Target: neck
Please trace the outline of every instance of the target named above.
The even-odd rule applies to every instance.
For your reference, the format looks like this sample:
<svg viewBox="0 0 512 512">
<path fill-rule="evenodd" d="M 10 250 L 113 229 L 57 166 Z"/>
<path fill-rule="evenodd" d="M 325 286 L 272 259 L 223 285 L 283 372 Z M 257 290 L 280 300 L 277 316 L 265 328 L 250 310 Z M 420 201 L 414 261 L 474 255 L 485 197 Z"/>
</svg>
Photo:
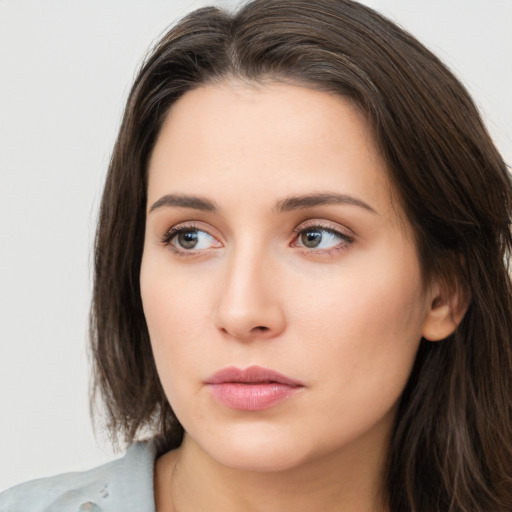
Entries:
<svg viewBox="0 0 512 512">
<path fill-rule="evenodd" d="M 186 435 L 180 448 L 164 455 L 157 462 L 155 477 L 155 492 L 157 512 L 197 512 L 207 510 L 221 510 L 225 512 L 280 512 L 287 509 L 296 512 L 310 512 L 317 509 L 326 512 L 385 512 L 383 486 L 383 474 L 386 455 L 385 450 L 375 450 L 365 453 L 353 447 L 317 458 L 290 469 L 273 472 L 246 471 L 225 466 L 214 460 Z"/>
</svg>

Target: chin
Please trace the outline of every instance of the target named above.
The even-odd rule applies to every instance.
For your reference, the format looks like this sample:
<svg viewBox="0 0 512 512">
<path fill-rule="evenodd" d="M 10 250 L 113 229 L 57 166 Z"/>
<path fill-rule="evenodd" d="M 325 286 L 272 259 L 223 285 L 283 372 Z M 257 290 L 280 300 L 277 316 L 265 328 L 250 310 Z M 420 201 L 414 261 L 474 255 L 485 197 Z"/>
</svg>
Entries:
<svg viewBox="0 0 512 512">
<path fill-rule="evenodd" d="M 238 471 L 263 473 L 282 472 L 288 471 L 301 466 L 305 459 L 297 450 L 287 450 L 270 444 L 264 447 L 254 446 L 250 447 L 244 446 L 240 447 L 236 444 L 232 444 L 230 448 L 226 448 L 222 450 L 217 449 L 211 450 L 209 455 L 222 465 Z"/>
<path fill-rule="evenodd" d="M 291 470 L 301 465 L 308 457 L 308 451 L 301 436 L 296 438 L 286 430 L 280 430 L 272 425 L 261 426 L 245 425 L 241 428 L 227 428 L 215 435 L 209 434 L 207 439 L 199 435 L 193 442 L 204 452 L 217 463 L 234 470 L 252 472 L 277 472 Z"/>
</svg>

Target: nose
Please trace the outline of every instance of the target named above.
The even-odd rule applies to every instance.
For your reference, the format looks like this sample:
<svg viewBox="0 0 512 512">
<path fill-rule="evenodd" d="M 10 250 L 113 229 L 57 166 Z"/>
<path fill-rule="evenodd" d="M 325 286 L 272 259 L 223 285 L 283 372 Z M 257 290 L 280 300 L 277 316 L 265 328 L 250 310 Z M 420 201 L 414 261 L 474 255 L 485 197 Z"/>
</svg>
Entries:
<svg viewBox="0 0 512 512">
<path fill-rule="evenodd" d="M 278 269 L 266 258 L 260 254 L 240 254 L 227 261 L 223 286 L 221 288 L 217 306 L 214 315 L 215 326 L 224 334 L 240 340 L 247 341 L 255 339 L 270 339 L 276 337 L 284 331 L 286 322 L 284 313 L 280 299 Z"/>
</svg>

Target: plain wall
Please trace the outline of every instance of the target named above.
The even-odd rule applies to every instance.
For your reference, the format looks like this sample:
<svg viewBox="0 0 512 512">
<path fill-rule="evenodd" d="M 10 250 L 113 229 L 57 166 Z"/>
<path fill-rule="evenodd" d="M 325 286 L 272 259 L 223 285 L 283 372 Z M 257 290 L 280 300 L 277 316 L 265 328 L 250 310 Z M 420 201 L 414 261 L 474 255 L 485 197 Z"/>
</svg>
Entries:
<svg viewBox="0 0 512 512">
<path fill-rule="evenodd" d="M 102 430 L 95 439 L 89 418 L 88 397 L 87 320 L 91 286 L 91 254 L 96 216 L 104 177 L 125 100 L 135 71 L 149 47 L 173 21 L 192 9 L 213 2 L 202 1 L 64 0 L 54 1 L 0 0 L 0 490 L 24 480 L 66 471 L 85 469 L 114 457 Z M 400 23 L 446 61 L 475 97 L 490 131 L 509 165 L 512 161 L 512 0 L 369 0 L 364 2 Z M 233 6 L 236 1 L 223 1 L 216 5 Z"/>
</svg>

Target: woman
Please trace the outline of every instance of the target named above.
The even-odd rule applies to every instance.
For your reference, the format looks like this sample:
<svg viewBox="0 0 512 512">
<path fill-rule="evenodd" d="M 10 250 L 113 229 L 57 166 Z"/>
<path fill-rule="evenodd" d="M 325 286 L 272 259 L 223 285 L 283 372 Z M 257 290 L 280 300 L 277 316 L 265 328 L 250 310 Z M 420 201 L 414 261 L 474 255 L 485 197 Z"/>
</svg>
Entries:
<svg viewBox="0 0 512 512">
<path fill-rule="evenodd" d="M 507 168 L 489 138 L 469 96 L 447 69 L 413 38 L 365 6 L 345 1 L 255 0 L 232 16 L 213 8 L 195 11 L 164 36 L 141 69 L 130 94 L 106 183 L 96 240 L 95 283 L 91 327 L 97 391 L 104 401 L 112 433 L 132 445 L 124 459 L 87 472 L 33 482 L 7 492 L 0 501 L 4 510 L 172 510 L 499 511 L 512 510 L 510 291 L 509 265 L 511 189 Z M 135 444 L 142 435 L 153 440 Z"/>
</svg>

